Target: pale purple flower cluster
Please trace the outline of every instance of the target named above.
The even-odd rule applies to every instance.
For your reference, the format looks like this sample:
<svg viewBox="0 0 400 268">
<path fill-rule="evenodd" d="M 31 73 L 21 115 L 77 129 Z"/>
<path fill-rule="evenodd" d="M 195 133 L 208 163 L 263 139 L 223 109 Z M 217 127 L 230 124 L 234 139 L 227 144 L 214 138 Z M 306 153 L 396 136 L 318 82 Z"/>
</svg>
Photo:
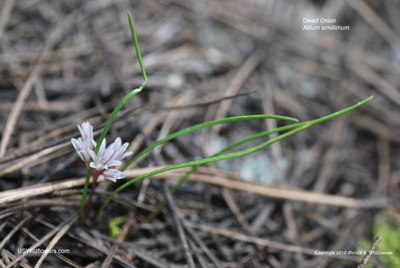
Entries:
<svg viewBox="0 0 400 268">
<path fill-rule="evenodd" d="M 119 137 L 111 144 L 106 149 L 106 143 L 105 138 L 102 142 L 97 155 L 93 149 L 96 145 L 96 143 L 93 139 L 93 126 L 88 122 L 84 122 L 81 126 L 77 126 L 81 134 L 81 138 L 76 139 L 72 138 L 71 140 L 72 144 L 80 157 L 89 169 L 89 166 L 94 169 L 97 176 L 102 174 L 106 180 L 116 182 L 116 180 L 124 178 L 126 176 L 122 172 L 116 169 L 117 166 L 121 165 L 121 160 L 126 157 L 134 153 L 131 152 L 125 152 L 129 145 L 129 143 L 123 143 Z"/>
</svg>

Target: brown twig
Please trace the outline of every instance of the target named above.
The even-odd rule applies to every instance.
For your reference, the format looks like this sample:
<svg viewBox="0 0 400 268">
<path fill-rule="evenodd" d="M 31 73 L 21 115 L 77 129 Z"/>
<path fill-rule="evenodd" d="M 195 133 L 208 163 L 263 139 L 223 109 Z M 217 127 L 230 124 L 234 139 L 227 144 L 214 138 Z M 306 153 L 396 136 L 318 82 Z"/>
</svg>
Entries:
<svg viewBox="0 0 400 268">
<path fill-rule="evenodd" d="M 368 251 L 366 255 L 365 255 L 360 263 L 357 267 L 358 268 L 364 268 L 371 257 L 381 241 L 382 241 L 382 237 L 378 236 L 379 237 L 376 237 L 371 247 Z"/>
<path fill-rule="evenodd" d="M 0 41 L 2 37 L 4 32 L 5 27 L 12 13 L 12 10 L 16 1 L 14 0 L 5 0 L 3 3 L 2 8 L 0 14 Z"/>
<path fill-rule="evenodd" d="M 76 215 L 75 217 L 70 219 L 59 231 L 50 242 L 48 246 L 46 248 L 43 254 L 39 259 L 36 264 L 34 268 L 40 268 L 40 267 L 45 259 L 48 255 L 51 249 L 55 248 L 54 247 L 58 242 L 67 232 L 70 228 L 72 224 L 76 221 L 77 217 Z"/>
<path fill-rule="evenodd" d="M 10 268 L 15 264 L 21 260 L 31 251 L 35 249 L 41 245 L 51 237 L 58 233 L 65 225 L 69 224 L 75 219 L 76 215 L 71 215 L 68 219 L 64 221 L 51 231 L 48 233 L 41 239 L 36 243 L 30 247 L 23 253 L 20 255 L 14 260 L 9 264 L 8 263 L 7 268 Z"/>
<path fill-rule="evenodd" d="M 364 208 L 373 208 L 374 200 L 369 200 L 370 204 L 364 200 L 360 200 L 353 198 L 312 192 L 303 190 L 269 186 L 250 182 L 243 180 L 241 181 L 229 179 L 229 173 L 225 173 L 227 177 L 213 175 L 213 172 L 206 174 L 197 173 L 192 174 L 189 181 L 196 181 L 242 191 L 249 191 L 261 195 L 279 199 L 318 204 L 323 204 L 335 206 L 361 209 Z M 0 193 L 0 205 L 25 198 L 46 194 L 57 190 L 66 189 L 84 185 L 85 178 L 79 178 L 53 183 L 48 183 L 41 185 L 27 187 L 16 190 L 11 190 Z M 134 178 L 160 168 L 160 167 L 145 168 L 125 171 L 126 178 Z M 171 171 L 156 175 L 151 178 L 164 179 L 174 176 L 183 176 L 189 169 L 187 168 L 176 171 Z M 383 207 L 386 203 L 377 202 L 375 207 Z M 105 179 L 99 178 L 98 182 L 103 182 Z M 200 168 L 199 170 L 207 171 L 207 168 Z"/>
<path fill-rule="evenodd" d="M 196 267 L 194 263 L 192 255 L 188 245 L 187 241 L 182 225 L 178 215 L 177 214 L 174 200 L 173 200 L 172 196 L 169 191 L 169 190 L 165 185 L 164 189 L 164 193 L 171 212 L 173 217 L 174 222 L 177 229 L 178 234 L 184 250 L 185 254 L 186 261 L 190 268 L 194 268 Z"/>
<path fill-rule="evenodd" d="M 121 233 L 119 235 L 115 241 L 114 245 L 112 247 L 109 251 L 106 258 L 103 262 L 101 268 L 107 268 L 111 264 L 113 257 L 114 259 L 115 254 L 118 249 L 120 245 L 123 241 L 127 235 L 130 228 L 130 227 L 136 223 L 136 219 L 134 218 L 132 213 L 130 213 L 128 218 L 124 225 L 123 225 Z"/>
</svg>

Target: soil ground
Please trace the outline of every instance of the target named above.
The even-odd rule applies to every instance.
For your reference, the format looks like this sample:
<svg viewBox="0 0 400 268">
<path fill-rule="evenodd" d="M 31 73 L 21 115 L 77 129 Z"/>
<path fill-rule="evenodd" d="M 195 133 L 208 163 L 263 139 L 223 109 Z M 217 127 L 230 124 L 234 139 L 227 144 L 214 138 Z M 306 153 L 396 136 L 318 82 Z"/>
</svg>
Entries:
<svg viewBox="0 0 400 268">
<path fill-rule="evenodd" d="M 400 38 L 399 5 L 396 1 L 330 0 L 321 1 L 229 0 L 147 0 L 143 1 L 111 0 L 86 1 L 6 0 L 0 2 L 0 198 L 0 267 L 60 267 L 336 267 L 365 267 L 361 260 L 377 236 L 383 237 L 377 249 L 383 254 L 374 254 L 368 263 L 372 267 L 396 267 L 394 259 L 400 259 L 400 244 L 390 244 L 399 224 L 400 134 Z M 350 113 L 312 127 L 252 155 L 209 164 L 199 168 L 172 197 L 166 193 L 186 171 L 178 170 L 141 180 L 119 193 L 91 227 L 96 212 L 110 194 L 124 182 L 159 167 L 182 163 L 208 157 L 224 146 L 259 132 L 290 124 L 280 120 L 263 120 L 243 121 L 205 129 L 185 135 L 158 147 L 128 168 L 125 179 L 114 184 L 98 183 L 84 228 L 79 227 L 78 214 L 86 169 L 71 145 L 70 139 L 79 135 L 77 125 L 87 120 L 94 125 L 96 140 L 114 108 L 125 95 L 143 82 L 126 15 L 128 10 L 132 13 L 148 79 L 145 89 L 126 103 L 107 135 L 108 143 L 118 137 L 130 144 L 129 150 L 136 153 L 169 134 L 196 124 L 226 117 L 257 114 L 275 114 L 294 117 L 302 121 L 312 120 L 345 108 L 374 95 L 371 101 Z M 148 217 L 165 197 L 168 205 L 151 221 Z M 262 138 L 240 146 L 237 150 L 247 149 L 266 140 Z"/>
</svg>

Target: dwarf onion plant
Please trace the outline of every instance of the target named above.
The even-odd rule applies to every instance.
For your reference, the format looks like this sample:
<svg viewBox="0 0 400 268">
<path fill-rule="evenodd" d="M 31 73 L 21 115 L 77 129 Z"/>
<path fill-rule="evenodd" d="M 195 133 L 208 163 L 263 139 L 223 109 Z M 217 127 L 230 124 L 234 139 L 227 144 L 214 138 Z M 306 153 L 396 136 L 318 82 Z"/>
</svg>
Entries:
<svg viewBox="0 0 400 268">
<path fill-rule="evenodd" d="M 256 134 L 233 143 L 211 156 L 203 159 L 170 166 L 158 169 L 128 181 L 116 189 L 107 199 L 96 214 L 95 222 L 114 196 L 137 181 L 153 175 L 180 168 L 192 167 L 192 169 L 181 178 L 176 185 L 169 190 L 173 195 L 180 186 L 198 167 L 207 163 L 219 161 L 248 155 L 263 149 L 272 144 L 297 133 L 309 127 L 331 119 L 355 109 L 361 106 L 372 99 L 372 96 L 354 105 L 342 110 L 314 120 L 298 123 L 297 119 L 289 117 L 274 115 L 250 115 L 233 117 L 207 122 L 190 127 L 174 133 L 156 142 L 137 154 L 120 170 L 116 168 L 122 163 L 121 160 L 133 154 L 132 152 L 125 152 L 129 144 L 124 142 L 124 145 L 119 137 L 111 144 L 107 148 L 105 137 L 113 121 L 124 104 L 132 97 L 142 91 L 147 82 L 147 78 L 133 24 L 131 14 L 127 11 L 132 36 L 137 56 L 144 81 L 139 88 L 133 90 L 126 95 L 120 102 L 114 110 L 106 124 L 97 142 L 93 140 L 93 128 L 87 121 L 78 127 L 81 134 L 81 138 L 71 140 L 74 147 L 82 160 L 85 164 L 88 170 L 84 186 L 80 209 L 80 221 L 82 226 L 87 214 L 98 177 L 102 174 L 106 180 L 114 182 L 125 177 L 123 171 L 142 156 L 158 146 L 182 135 L 204 128 L 210 127 L 216 125 L 236 122 L 238 121 L 260 119 L 270 119 L 285 120 L 297 122 L 292 124 Z M 240 145 L 256 139 L 270 135 L 273 133 L 283 133 L 276 137 L 251 148 L 231 153 L 226 152 Z M 148 218 L 150 220 L 160 211 L 166 202 L 161 202 L 155 210 Z M 94 178 L 91 191 L 88 201 L 86 202 L 90 177 Z"/>
</svg>

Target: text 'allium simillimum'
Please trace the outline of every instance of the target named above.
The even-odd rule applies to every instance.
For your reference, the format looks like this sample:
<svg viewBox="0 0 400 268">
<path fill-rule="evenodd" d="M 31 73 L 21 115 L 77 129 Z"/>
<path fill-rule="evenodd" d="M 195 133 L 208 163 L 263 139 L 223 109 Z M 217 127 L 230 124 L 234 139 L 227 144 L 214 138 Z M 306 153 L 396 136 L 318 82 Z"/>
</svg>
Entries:
<svg viewBox="0 0 400 268">
<path fill-rule="evenodd" d="M 81 138 L 76 139 L 72 138 L 71 140 L 72 144 L 83 162 L 85 162 L 87 168 L 93 168 L 92 173 L 93 177 L 97 179 L 98 175 L 103 175 L 106 180 L 116 182 L 116 180 L 124 178 L 126 176 L 121 172 L 115 168 L 122 163 L 121 160 L 134 153 L 129 151 L 125 152 L 129 145 L 129 143 L 123 143 L 119 137 L 111 144 L 106 149 L 106 140 L 104 139 L 97 154 L 92 149 L 96 147 L 96 143 L 93 139 L 93 126 L 88 122 L 84 122 L 80 127 L 78 124 L 78 128 L 81 134 Z"/>
</svg>

